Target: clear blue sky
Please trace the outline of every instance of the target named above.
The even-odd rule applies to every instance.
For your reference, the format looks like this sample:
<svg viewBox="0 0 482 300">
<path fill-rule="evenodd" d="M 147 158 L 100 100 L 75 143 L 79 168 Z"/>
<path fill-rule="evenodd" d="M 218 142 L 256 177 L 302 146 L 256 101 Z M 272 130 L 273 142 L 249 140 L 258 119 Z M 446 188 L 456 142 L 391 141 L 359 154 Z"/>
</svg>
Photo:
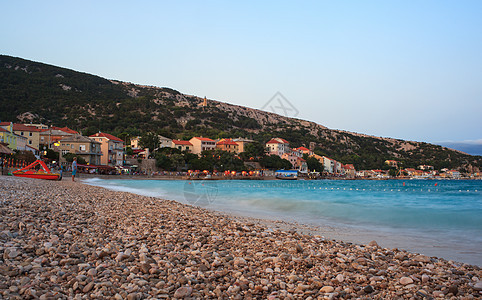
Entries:
<svg viewBox="0 0 482 300">
<path fill-rule="evenodd" d="M 311 120 L 331 128 L 382 136 L 429 142 L 473 140 L 482 139 L 482 1 L 317 1 L 311 2 L 277 1 L 83 1 L 3 1 L 1 5 L 0 32 L 0 53 L 69 68 L 109 78 L 141 84 L 170 87 L 185 93 L 260 109 L 277 92 L 281 92 L 299 111 L 299 118 Z"/>
</svg>

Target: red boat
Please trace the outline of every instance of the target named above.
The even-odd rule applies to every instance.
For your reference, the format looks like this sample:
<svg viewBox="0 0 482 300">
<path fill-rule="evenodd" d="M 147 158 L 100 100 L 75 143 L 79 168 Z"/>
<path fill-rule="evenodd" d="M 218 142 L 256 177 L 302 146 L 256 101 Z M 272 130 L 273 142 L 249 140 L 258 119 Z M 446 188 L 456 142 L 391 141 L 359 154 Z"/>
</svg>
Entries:
<svg viewBox="0 0 482 300">
<path fill-rule="evenodd" d="M 59 173 L 54 173 L 50 171 L 50 170 L 44 162 L 40 160 L 36 160 L 36 161 L 29 165 L 21 169 L 12 172 L 12 175 L 19 177 L 24 177 L 40 179 L 51 180 L 61 180 L 62 178 L 61 174 Z M 33 168 L 40 164 L 40 168 Z"/>
</svg>

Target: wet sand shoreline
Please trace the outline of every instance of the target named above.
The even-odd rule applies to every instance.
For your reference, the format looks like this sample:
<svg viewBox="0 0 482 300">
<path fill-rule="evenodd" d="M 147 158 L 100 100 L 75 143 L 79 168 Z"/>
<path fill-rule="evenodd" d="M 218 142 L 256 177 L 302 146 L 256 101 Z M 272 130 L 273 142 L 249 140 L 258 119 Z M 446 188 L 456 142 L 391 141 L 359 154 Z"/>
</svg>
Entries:
<svg viewBox="0 0 482 300">
<path fill-rule="evenodd" d="M 482 272 L 479 267 L 411 253 L 402 250 L 381 248 L 374 242 L 365 246 L 326 239 L 321 236 L 304 234 L 290 225 L 274 221 L 269 223 L 218 213 L 172 201 L 107 190 L 66 180 L 55 182 L 0 176 L 0 255 L 0 294 L 5 298 L 81 298 L 85 296 L 93 298 L 137 299 L 151 298 L 272 299 L 336 299 L 365 298 L 384 299 L 437 298 L 472 299 L 480 296 Z"/>
</svg>

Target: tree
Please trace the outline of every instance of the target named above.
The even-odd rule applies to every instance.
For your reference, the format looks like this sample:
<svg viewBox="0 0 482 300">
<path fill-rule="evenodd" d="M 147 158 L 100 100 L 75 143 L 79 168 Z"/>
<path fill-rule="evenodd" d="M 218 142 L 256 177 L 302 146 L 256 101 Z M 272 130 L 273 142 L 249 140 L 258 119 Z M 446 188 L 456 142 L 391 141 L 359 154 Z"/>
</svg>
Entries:
<svg viewBox="0 0 482 300">
<path fill-rule="evenodd" d="M 76 155 L 73 153 L 68 153 L 62 156 L 67 160 L 67 162 L 71 163 L 72 162 L 74 157 L 77 157 L 77 163 L 80 164 L 85 164 L 87 163 L 84 158 L 81 157 Z"/>
<path fill-rule="evenodd" d="M 59 159 L 59 152 L 57 152 L 51 149 L 47 149 L 45 154 L 44 157 L 48 158 L 48 159 L 53 161 L 56 160 L 58 161 Z"/>
<path fill-rule="evenodd" d="M 186 162 L 183 155 L 181 154 L 174 154 L 170 156 L 170 158 L 172 162 L 172 169 L 175 169 L 179 171 L 183 169 L 185 166 Z"/>
<path fill-rule="evenodd" d="M 157 134 L 150 132 L 141 136 L 140 140 L 139 142 L 142 148 L 148 148 L 151 153 L 156 149 L 159 147 L 160 141 L 159 137 Z"/>
<path fill-rule="evenodd" d="M 127 154 L 125 155 L 133 155 L 134 153 L 132 149 L 132 147 L 128 146 L 130 147 L 126 147 L 125 153 Z"/>
<path fill-rule="evenodd" d="M 268 169 L 283 169 L 287 170 L 292 168 L 292 164 L 287 160 L 280 157 L 276 155 L 270 155 L 263 157 L 260 161 L 261 166 Z"/>
<path fill-rule="evenodd" d="M 172 166 L 172 161 L 167 155 L 160 153 L 156 152 L 154 155 L 154 157 L 156 160 L 156 166 L 164 170 L 171 170 Z"/>
<path fill-rule="evenodd" d="M 247 160 L 252 157 L 254 158 L 263 157 L 265 156 L 266 151 L 265 147 L 261 144 L 257 142 L 253 142 L 255 143 L 248 143 L 244 148 L 244 152 L 240 154 L 243 158 L 243 159 Z"/>
<path fill-rule="evenodd" d="M 22 150 L 20 151 L 16 151 L 14 155 L 14 158 L 18 160 L 22 160 L 28 162 L 26 163 L 31 163 L 35 161 L 36 159 L 35 155 L 30 151 Z"/>
<path fill-rule="evenodd" d="M 322 172 L 324 169 L 324 168 L 323 164 L 318 161 L 315 157 L 306 157 L 305 159 L 309 170 L 314 172 L 314 171 L 318 172 Z"/>
<path fill-rule="evenodd" d="M 125 132 L 119 133 L 117 137 L 124 141 L 125 143 L 124 147 L 126 147 L 130 146 L 130 137 L 129 133 L 128 133 L 124 131 Z"/>
</svg>

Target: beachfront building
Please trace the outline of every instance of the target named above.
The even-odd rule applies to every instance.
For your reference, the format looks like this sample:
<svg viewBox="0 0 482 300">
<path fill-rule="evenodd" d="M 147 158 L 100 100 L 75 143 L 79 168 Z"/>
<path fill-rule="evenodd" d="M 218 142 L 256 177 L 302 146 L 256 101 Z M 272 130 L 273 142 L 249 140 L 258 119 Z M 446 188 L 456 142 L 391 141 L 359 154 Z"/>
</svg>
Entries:
<svg viewBox="0 0 482 300">
<path fill-rule="evenodd" d="M 292 168 L 297 170 L 301 173 L 307 173 L 308 171 L 306 160 L 305 160 L 299 156 L 298 156 L 296 152 L 292 152 L 288 153 L 284 153 L 281 157 L 282 159 L 286 159 L 287 160 L 291 163 L 292 167 Z"/>
<path fill-rule="evenodd" d="M 18 135 L 16 135 L 17 141 L 17 150 L 21 150 L 23 151 L 27 150 L 28 140 L 26 137 Z"/>
<path fill-rule="evenodd" d="M 291 149 L 290 148 L 289 143 L 287 140 L 280 138 L 274 138 L 272 139 L 266 143 L 266 147 L 267 151 L 270 155 L 277 155 L 281 157 L 282 157 L 282 155 L 286 153 L 290 153 Z"/>
<path fill-rule="evenodd" d="M 189 140 L 189 141 L 192 145 L 193 149 L 192 148 L 192 153 L 200 155 L 202 151 L 211 150 L 215 150 L 216 148 L 216 142 L 213 140 L 208 138 L 200 137 L 194 137 Z"/>
<path fill-rule="evenodd" d="M 73 135 L 60 140 L 59 139 L 58 145 L 60 146 L 55 146 L 60 153 L 60 162 L 65 165 L 67 165 L 66 161 L 63 157 L 68 153 L 72 153 L 79 157 L 82 157 L 88 164 L 93 165 L 99 165 L 101 162 L 102 153 L 101 148 L 101 143 L 97 142 L 90 138 L 84 136 L 78 135 Z"/>
<path fill-rule="evenodd" d="M 47 129 L 49 128 L 48 125 L 43 124 L 39 123 L 41 124 L 24 123 L 23 125 L 37 128 L 38 129 Z"/>
<path fill-rule="evenodd" d="M 289 153 L 285 153 L 282 155 L 281 156 L 282 159 L 285 159 L 289 161 L 293 167 L 294 168 L 296 167 L 296 163 L 299 157 L 291 152 Z"/>
<path fill-rule="evenodd" d="M 391 167 L 398 168 L 398 161 L 392 160 L 387 160 L 386 159 L 385 164 Z"/>
<path fill-rule="evenodd" d="M 0 127 L 0 142 L 2 143 L 6 143 L 8 148 L 12 150 L 17 150 L 17 136 L 13 131 L 13 123 L 11 123 L 7 126 L 4 126 Z"/>
<path fill-rule="evenodd" d="M 79 134 L 78 132 L 67 127 L 58 127 L 52 126 L 47 129 L 40 129 L 39 136 L 40 134 L 39 149 L 42 151 L 47 149 L 53 149 L 54 147 L 53 143 L 57 143 L 61 140 Z"/>
<path fill-rule="evenodd" d="M 334 174 L 336 171 L 336 161 L 327 157 L 323 156 L 322 158 L 323 162 L 322 163 L 324 168 L 324 172 L 331 174 Z"/>
<path fill-rule="evenodd" d="M 31 148 L 35 149 L 38 153 L 40 141 L 40 129 L 37 128 L 33 126 L 28 126 L 23 124 L 13 123 L 13 132 L 18 135 L 27 138 L 27 145 Z M 0 122 L 0 127 L 9 126 L 10 126 L 11 122 Z M 27 148 L 26 146 L 23 148 Z"/>
<path fill-rule="evenodd" d="M 304 174 L 308 173 L 308 167 L 306 162 L 307 161 L 302 158 L 298 157 L 298 158 L 295 165 L 296 169 L 301 173 L 305 173 Z"/>
<path fill-rule="evenodd" d="M 234 153 L 239 153 L 239 144 L 230 139 L 220 139 L 216 144 L 216 148 L 220 150 L 229 152 Z"/>
<path fill-rule="evenodd" d="M 335 174 L 340 174 L 340 176 L 343 172 L 343 165 L 342 163 L 335 160 L 335 171 L 334 169 Z"/>
<path fill-rule="evenodd" d="M 353 164 L 345 164 L 347 165 L 343 165 L 343 172 L 346 178 L 355 178 L 356 176 L 356 172 L 355 168 Z"/>
<path fill-rule="evenodd" d="M 389 175 L 389 171 L 387 170 L 371 170 L 372 174 L 372 178 L 382 179 L 386 179 L 390 177 Z"/>
<path fill-rule="evenodd" d="M 250 143 L 252 143 L 255 141 L 253 140 L 252 140 L 244 138 L 236 138 L 238 139 L 234 139 L 233 141 L 238 144 L 238 153 L 246 152 L 245 151 L 245 146 Z"/>
<path fill-rule="evenodd" d="M 460 179 L 461 177 L 461 173 L 459 171 L 455 170 L 448 170 L 446 173 L 449 178 Z"/>
<path fill-rule="evenodd" d="M 369 170 L 359 170 L 354 173 L 356 173 L 356 177 L 359 178 L 368 178 L 369 176 Z"/>
<path fill-rule="evenodd" d="M 301 155 L 307 154 L 309 156 L 313 155 L 313 152 L 307 148 L 302 146 L 303 147 L 293 148 L 292 150 L 297 152 L 301 152 Z"/>
<path fill-rule="evenodd" d="M 136 137 L 134 137 L 130 139 L 130 144 L 132 149 L 140 149 L 140 138 L 142 137 L 138 136 Z"/>
<path fill-rule="evenodd" d="M 412 176 L 412 177 L 416 175 L 417 170 L 413 168 L 407 168 L 403 171 L 405 171 L 405 174 L 406 172 L 408 176 Z"/>
<path fill-rule="evenodd" d="M 165 137 L 161 135 L 158 135 L 159 141 L 158 149 L 159 148 L 171 148 L 172 146 L 172 139 Z M 134 137 L 130 138 L 130 145 L 132 149 L 141 149 L 141 147 L 140 143 L 141 137 L 139 136 Z"/>
<path fill-rule="evenodd" d="M 158 134 L 159 140 L 159 148 L 171 148 L 172 144 L 172 139 L 159 135 Z"/>
<path fill-rule="evenodd" d="M 430 165 L 420 165 L 419 164 L 418 169 L 426 171 L 429 170 L 434 170 L 434 167 Z"/>
<path fill-rule="evenodd" d="M 176 140 L 172 140 L 171 148 L 175 148 L 181 151 L 185 151 L 192 152 L 193 146 L 193 144 L 188 141 Z"/>
<path fill-rule="evenodd" d="M 90 136 L 89 137 L 93 140 L 100 143 L 102 155 L 100 162 L 101 165 L 120 166 L 124 165 L 124 140 L 107 133 L 99 132 Z"/>
</svg>

